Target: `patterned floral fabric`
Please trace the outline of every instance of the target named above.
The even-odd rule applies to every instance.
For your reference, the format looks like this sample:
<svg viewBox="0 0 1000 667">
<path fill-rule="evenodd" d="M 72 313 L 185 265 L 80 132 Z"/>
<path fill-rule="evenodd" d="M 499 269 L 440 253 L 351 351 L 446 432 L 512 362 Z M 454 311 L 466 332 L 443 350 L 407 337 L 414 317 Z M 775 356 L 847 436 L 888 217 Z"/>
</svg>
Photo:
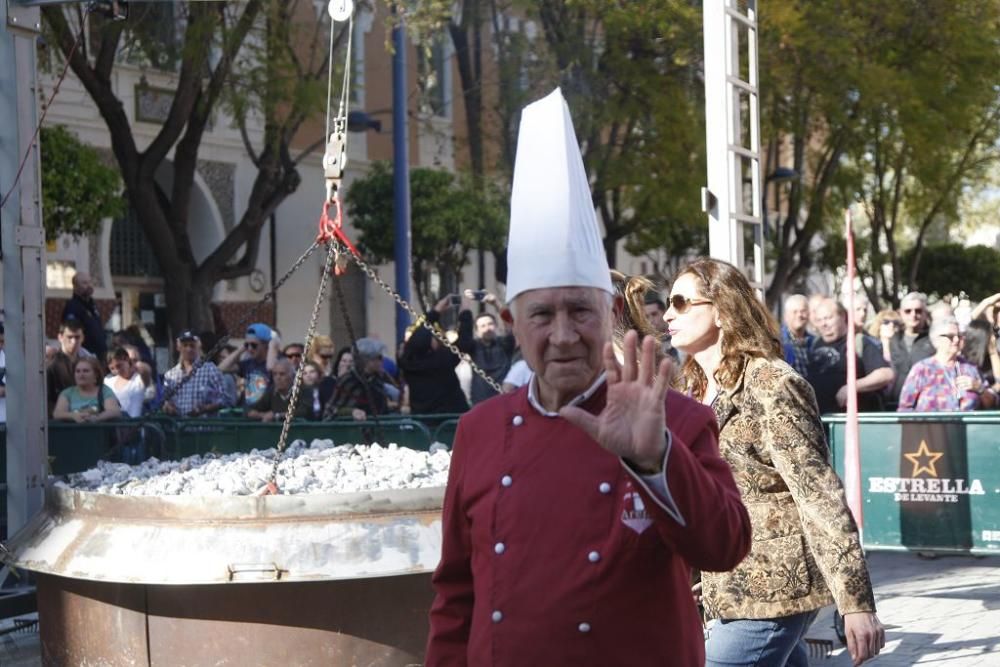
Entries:
<svg viewBox="0 0 1000 667">
<path fill-rule="evenodd" d="M 847 506 L 842 484 L 830 465 L 828 450 L 813 391 L 809 383 L 782 360 L 751 359 L 741 379 L 733 389 L 721 392 L 713 405 L 720 428 L 720 451 L 731 467 L 752 521 L 753 541 L 750 555 L 735 569 L 724 573 L 702 572 L 705 608 L 710 617 L 751 619 L 779 617 L 817 609 L 835 600 L 840 613 L 876 610 L 872 589 L 855 522 Z"/>
<path fill-rule="evenodd" d="M 980 404 L 980 395 L 974 391 L 960 391 L 956 385 L 957 377 L 968 376 L 983 382 L 981 375 L 976 367 L 961 358 L 951 364 L 945 365 L 934 357 L 929 357 L 914 364 L 906 378 L 900 394 L 898 411 L 969 411 L 978 409 Z"/>
</svg>

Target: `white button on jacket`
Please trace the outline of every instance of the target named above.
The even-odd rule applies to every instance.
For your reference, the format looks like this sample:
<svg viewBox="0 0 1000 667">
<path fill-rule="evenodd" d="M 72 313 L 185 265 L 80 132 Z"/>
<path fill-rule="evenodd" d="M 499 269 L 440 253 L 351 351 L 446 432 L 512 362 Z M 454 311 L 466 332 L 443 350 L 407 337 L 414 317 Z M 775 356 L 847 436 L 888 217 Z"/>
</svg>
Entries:
<svg viewBox="0 0 1000 667">
<path fill-rule="evenodd" d="M 520 415 L 516 415 L 515 417 L 514 415 L 512 422 L 514 426 L 519 426 L 523 424 L 523 417 Z"/>
</svg>

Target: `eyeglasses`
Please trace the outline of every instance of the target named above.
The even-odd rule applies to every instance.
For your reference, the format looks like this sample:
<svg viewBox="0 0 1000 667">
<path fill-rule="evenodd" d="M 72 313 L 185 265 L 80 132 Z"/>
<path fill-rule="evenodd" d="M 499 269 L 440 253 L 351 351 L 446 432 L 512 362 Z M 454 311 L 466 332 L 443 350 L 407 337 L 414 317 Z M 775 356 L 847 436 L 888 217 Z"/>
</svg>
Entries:
<svg viewBox="0 0 1000 667">
<path fill-rule="evenodd" d="M 322 359 L 327 360 L 334 358 L 334 354 L 319 354 L 319 355 Z"/>
<path fill-rule="evenodd" d="M 900 311 L 904 314 L 920 314 L 924 313 L 924 308 L 905 308 Z"/>
<path fill-rule="evenodd" d="M 245 344 L 245 348 L 250 349 L 257 349 L 259 344 L 256 342 L 246 342 Z"/>
<path fill-rule="evenodd" d="M 669 303 L 679 315 L 687 312 L 691 306 L 704 305 L 713 303 L 712 301 L 705 299 L 689 299 L 683 295 L 680 294 L 670 295 Z"/>
<path fill-rule="evenodd" d="M 964 335 L 960 333 L 948 333 L 946 334 L 938 334 L 942 338 L 946 338 L 953 343 L 955 340 L 959 340 L 964 339 Z"/>
</svg>

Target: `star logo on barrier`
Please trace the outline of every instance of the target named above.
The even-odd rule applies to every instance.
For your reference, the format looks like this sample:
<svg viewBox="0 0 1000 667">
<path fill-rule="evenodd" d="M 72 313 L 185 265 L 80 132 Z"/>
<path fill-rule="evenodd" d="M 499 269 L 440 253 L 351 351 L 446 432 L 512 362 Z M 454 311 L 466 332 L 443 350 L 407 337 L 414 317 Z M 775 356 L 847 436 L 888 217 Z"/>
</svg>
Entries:
<svg viewBox="0 0 1000 667">
<path fill-rule="evenodd" d="M 912 453 L 904 454 L 904 458 L 910 461 L 913 465 L 912 477 L 917 477 L 920 473 L 925 472 L 934 477 L 938 477 L 935 465 L 938 460 L 944 455 L 943 452 L 931 452 L 925 440 L 921 440 L 918 450 Z"/>
</svg>

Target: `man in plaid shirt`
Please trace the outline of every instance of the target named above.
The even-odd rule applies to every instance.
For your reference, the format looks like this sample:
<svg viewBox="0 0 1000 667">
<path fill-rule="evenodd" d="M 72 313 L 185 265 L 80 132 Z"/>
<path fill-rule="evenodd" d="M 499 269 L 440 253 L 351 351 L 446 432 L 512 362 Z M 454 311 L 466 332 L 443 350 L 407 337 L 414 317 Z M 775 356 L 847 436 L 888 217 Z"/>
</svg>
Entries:
<svg viewBox="0 0 1000 667">
<path fill-rule="evenodd" d="M 807 298 L 799 293 L 790 296 L 785 300 L 783 317 L 784 321 L 781 331 L 785 361 L 801 375 L 807 378 L 810 352 L 815 342 L 815 337 L 807 331 L 809 310 Z"/>
<path fill-rule="evenodd" d="M 362 338 L 355 343 L 354 365 L 350 371 L 339 378 L 333 393 L 324 409 L 323 420 L 331 420 L 340 417 L 352 417 L 359 422 L 373 415 L 386 413 L 388 408 L 384 382 L 382 360 L 382 343 L 372 338 Z"/>
<path fill-rule="evenodd" d="M 222 374 L 212 362 L 206 361 L 198 368 L 193 377 L 186 379 L 192 372 L 201 354 L 199 337 L 193 332 L 189 330 L 181 333 L 176 344 L 179 355 L 179 363 L 164 374 L 164 380 L 166 401 L 163 407 L 164 413 L 186 417 L 194 417 L 213 413 L 226 406 L 227 402 Z"/>
</svg>

